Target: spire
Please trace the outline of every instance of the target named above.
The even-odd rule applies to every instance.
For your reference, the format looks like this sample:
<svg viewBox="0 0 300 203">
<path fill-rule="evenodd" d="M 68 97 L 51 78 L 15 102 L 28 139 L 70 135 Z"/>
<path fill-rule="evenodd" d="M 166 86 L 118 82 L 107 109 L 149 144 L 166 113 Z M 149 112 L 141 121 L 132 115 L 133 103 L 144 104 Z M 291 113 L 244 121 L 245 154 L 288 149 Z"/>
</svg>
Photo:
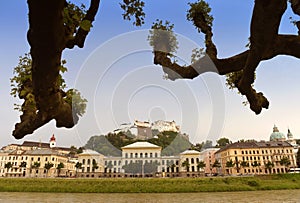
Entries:
<svg viewBox="0 0 300 203">
<path fill-rule="evenodd" d="M 290 131 L 290 129 L 288 129 L 288 131 L 287 135 L 288 139 L 293 139 L 293 135 Z"/>
<path fill-rule="evenodd" d="M 56 147 L 56 139 L 54 135 L 54 133 L 50 139 L 50 148 Z"/>
</svg>

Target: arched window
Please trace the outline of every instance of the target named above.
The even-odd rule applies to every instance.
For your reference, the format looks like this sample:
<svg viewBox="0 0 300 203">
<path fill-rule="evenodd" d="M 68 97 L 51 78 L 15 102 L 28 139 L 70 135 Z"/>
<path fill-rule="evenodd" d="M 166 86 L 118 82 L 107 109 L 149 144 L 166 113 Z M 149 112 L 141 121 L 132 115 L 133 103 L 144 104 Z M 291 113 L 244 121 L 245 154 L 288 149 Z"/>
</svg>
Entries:
<svg viewBox="0 0 300 203">
<path fill-rule="evenodd" d="M 194 158 L 191 158 L 191 164 L 194 164 Z"/>
<path fill-rule="evenodd" d="M 90 165 L 90 159 L 88 159 L 87 162 L 88 165 Z"/>
<path fill-rule="evenodd" d="M 145 158 L 148 158 L 148 153 L 145 153 Z"/>
<path fill-rule="evenodd" d="M 83 166 L 85 163 L 85 159 L 83 159 L 82 162 Z"/>
</svg>

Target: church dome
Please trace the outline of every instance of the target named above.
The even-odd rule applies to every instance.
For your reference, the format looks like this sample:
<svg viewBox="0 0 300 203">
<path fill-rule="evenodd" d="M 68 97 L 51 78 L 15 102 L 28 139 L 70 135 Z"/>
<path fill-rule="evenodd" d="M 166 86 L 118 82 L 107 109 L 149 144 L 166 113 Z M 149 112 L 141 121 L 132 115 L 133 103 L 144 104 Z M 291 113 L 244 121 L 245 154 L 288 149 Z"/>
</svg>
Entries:
<svg viewBox="0 0 300 203">
<path fill-rule="evenodd" d="M 274 125 L 273 130 L 273 132 L 270 136 L 270 141 L 285 141 L 286 139 L 285 135 L 278 130 L 277 126 Z"/>
</svg>

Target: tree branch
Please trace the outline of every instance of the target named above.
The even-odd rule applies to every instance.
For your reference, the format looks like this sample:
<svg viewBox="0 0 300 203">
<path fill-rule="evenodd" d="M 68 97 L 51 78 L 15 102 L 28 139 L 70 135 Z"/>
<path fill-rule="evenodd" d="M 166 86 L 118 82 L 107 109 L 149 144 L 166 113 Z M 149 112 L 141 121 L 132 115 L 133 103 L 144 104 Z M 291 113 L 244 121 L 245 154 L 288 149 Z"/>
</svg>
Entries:
<svg viewBox="0 0 300 203">
<path fill-rule="evenodd" d="M 85 30 L 80 27 L 76 33 L 75 37 L 67 42 L 66 45 L 66 47 L 72 49 L 76 44 L 79 48 L 83 48 L 85 40 L 89 32 L 90 31 Z M 88 20 L 91 24 L 94 20 L 96 15 L 99 8 L 100 2 L 100 0 L 91 0 L 91 3 L 86 15 L 82 20 L 83 21 Z"/>
</svg>

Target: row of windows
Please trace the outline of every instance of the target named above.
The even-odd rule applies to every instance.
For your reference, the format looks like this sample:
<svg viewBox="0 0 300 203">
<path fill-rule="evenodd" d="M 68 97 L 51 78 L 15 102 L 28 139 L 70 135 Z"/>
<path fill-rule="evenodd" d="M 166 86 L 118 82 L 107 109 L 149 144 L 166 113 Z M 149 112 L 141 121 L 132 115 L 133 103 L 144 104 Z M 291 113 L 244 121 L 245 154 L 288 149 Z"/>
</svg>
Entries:
<svg viewBox="0 0 300 203">
<path fill-rule="evenodd" d="M 262 156 L 262 159 L 265 160 L 273 160 L 273 159 L 277 160 L 281 160 L 284 156 L 279 156 L 275 155 L 277 156 Z M 253 161 L 257 160 L 261 160 L 260 156 L 255 157 L 257 156 L 252 157 L 254 156 L 247 157 L 249 156 L 243 156 L 242 159 L 243 161 L 248 160 L 255 160 Z M 292 156 L 285 156 L 287 157 L 291 160 L 293 159 Z"/>
<path fill-rule="evenodd" d="M 11 161 L 9 160 L 15 161 L 13 160 L 18 160 L 18 157 L 12 156 L 14 157 L 8 156 L 10 157 L 2 156 L 2 160 L 7 160 Z M 21 160 L 28 160 L 28 157 L 23 157 L 22 155 Z M 57 161 L 57 158 L 52 157 L 51 161 L 52 160 L 53 161 Z M 37 157 L 36 161 L 37 159 L 37 161 L 41 161 L 41 157 Z M 48 161 L 48 157 L 44 157 L 46 158 L 43 160 Z M 31 161 L 34 161 L 34 157 L 31 157 Z"/>
<path fill-rule="evenodd" d="M 109 165 L 107 164 L 110 163 L 114 165 L 114 166 L 119 165 L 121 165 L 121 160 L 117 161 L 116 160 L 112 161 L 105 161 L 105 165 Z"/>
<path fill-rule="evenodd" d="M 86 159 L 82 159 L 82 164 L 85 165 L 85 164 L 89 165 L 93 163 L 93 162 L 97 163 L 95 159 L 92 159 L 92 162 L 91 159 L 87 159 L 87 162 Z"/>
<path fill-rule="evenodd" d="M 150 154 L 146 153 L 139 153 L 141 154 L 136 153 L 132 153 L 128 154 L 130 153 L 125 153 L 125 158 L 151 158 L 153 157 L 157 158 L 159 156 L 158 153 L 154 153 L 154 154 L 152 153 L 148 153 Z M 149 157 L 148 156 L 149 154 Z"/>
<path fill-rule="evenodd" d="M 275 148 L 274 150 L 270 149 L 272 150 L 261 150 L 261 154 L 268 154 L 268 151 L 270 152 L 269 153 L 293 153 L 292 149 L 288 150 L 290 149 L 286 149 L 284 152 L 284 149 L 280 149 L 282 150 L 278 149 L 276 150 Z M 241 154 L 260 154 L 259 151 L 260 150 L 247 150 L 243 151 L 242 149 Z M 234 153 L 237 154 L 237 152 L 235 149 Z"/>
</svg>

